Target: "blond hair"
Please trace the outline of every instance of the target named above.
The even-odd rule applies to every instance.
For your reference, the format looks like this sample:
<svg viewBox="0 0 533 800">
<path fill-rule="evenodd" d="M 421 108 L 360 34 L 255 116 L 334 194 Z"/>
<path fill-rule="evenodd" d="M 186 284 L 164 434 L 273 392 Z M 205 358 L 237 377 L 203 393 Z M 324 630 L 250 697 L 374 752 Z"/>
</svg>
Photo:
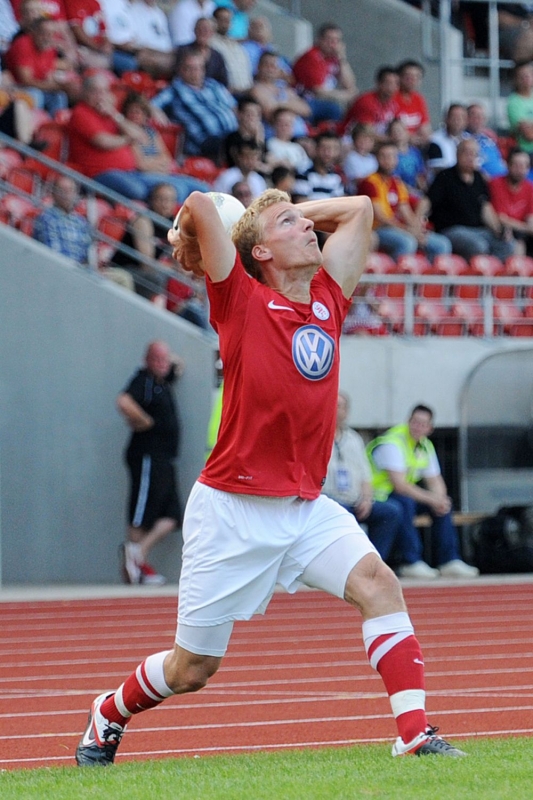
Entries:
<svg viewBox="0 0 533 800">
<path fill-rule="evenodd" d="M 291 202 L 290 197 L 286 192 L 272 188 L 265 191 L 253 201 L 239 220 L 232 228 L 231 237 L 240 256 L 244 267 L 248 273 L 258 280 L 263 282 L 260 265 L 252 256 L 253 247 L 262 241 L 263 229 L 260 216 L 263 211 L 273 205 L 283 202 Z"/>
</svg>

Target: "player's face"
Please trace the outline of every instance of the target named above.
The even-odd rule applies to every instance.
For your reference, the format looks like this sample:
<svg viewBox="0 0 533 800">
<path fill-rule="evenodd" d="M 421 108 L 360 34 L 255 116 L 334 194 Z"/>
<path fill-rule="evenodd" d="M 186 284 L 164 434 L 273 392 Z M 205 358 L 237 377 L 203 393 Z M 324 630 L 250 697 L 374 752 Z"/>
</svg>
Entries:
<svg viewBox="0 0 533 800">
<path fill-rule="evenodd" d="M 409 431 L 412 438 L 416 441 L 418 441 L 422 438 L 430 435 L 433 429 L 431 416 L 427 412 L 421 411 L 416 411 L 411 417 L 409 421 Z"/>
<path fill-rule="evenodd" d="M 276 266 L 284 268 L 318 266 L 322 263 L 322 257 L 314 230 L 314 225 L 312 221 L 304 217 L 297 207 L 287 202 L 282 202 L 269 207 L 262 212 L 261 217 L 263 231 L 262 245 L 268 249 Z"/>
</svg>

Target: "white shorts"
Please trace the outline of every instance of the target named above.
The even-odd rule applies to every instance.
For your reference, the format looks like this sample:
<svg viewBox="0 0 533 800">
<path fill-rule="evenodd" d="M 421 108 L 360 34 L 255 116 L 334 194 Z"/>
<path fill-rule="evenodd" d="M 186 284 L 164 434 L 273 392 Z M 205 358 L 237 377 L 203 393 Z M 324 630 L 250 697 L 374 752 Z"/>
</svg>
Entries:
<svg viewBox="0 0 533 800">
<path fill-rule="evenodd" d="M 223 492 L 196 482 L 187 504 L 183 527 L 183 559 L 179 591 L 177 644 L 193 652 L 208 655 L 223 655 L 234 621 L 250 619 L 255 613 L 264 613 L 277 583 L 293 594 L 303 583 L 343 598 L 346 581 L 351 570 L 367 553 L 378 553 L 351 513 L 324 495 L 312 501 L 295 498 L 272 498 Z M 225 642 L 213 640 L 213 632 L 193 629 L 222 626 L 217 632 Z M 341 539 L 343 544 L 324 552 Z"/>
</svg>

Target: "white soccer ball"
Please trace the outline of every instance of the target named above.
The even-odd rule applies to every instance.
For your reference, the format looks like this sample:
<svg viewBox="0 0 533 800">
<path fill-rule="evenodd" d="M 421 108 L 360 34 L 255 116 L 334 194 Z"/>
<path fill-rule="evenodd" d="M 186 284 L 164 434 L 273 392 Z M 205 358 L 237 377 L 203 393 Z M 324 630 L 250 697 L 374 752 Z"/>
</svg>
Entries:
<svg viewBox="0 0 533 800">
<path fill-rule="evenodd" d="M 240 218 L 245 211 L 244 205 L 236 198 L 231 195 L 225 193 L 212 191 L 206 194 L 213 202 L 218 212 L 220 218 L 227 233 L 230 234 L 233 226 Z M 174 221 L 173 226 L 174 230 L 179 231 L 179 221 L 181 208 Z"/>
</svg>

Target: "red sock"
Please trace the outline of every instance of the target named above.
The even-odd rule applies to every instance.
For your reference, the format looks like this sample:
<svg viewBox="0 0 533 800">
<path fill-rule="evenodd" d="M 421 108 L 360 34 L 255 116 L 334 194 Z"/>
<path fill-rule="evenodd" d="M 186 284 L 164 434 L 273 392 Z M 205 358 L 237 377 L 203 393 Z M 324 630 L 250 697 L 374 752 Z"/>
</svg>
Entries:
<svg viewBox="0 0 533 800">
<path fill-rule="evenodd" d="M 376 637 L 368 649 L 368 657 L 381 676 L 390 698 L 392 708 L 401 738 L 406 745 L 421 733 L 426 731 L 428 724 L 424 708 L 425 692 L 424 667 L 422 654 L 417 638 L 412 634 L 396 642 L 392 641 L 399 636 L 391 633 Z"/>
<path fill-rule="evenodd" d="M 165 683 L 163 671 L 163 663 L 168 651 L 164 651 L 151 656 L 141 664 L 137 668 L 126 680 L 114 695 L 105 700 L 101 707 L 101 712 L 105 718 L 111 722 L 116 722 L 122 726 L 126 725 L 132 715 L 155 707 L 174 693 Z"/>
</svg>

